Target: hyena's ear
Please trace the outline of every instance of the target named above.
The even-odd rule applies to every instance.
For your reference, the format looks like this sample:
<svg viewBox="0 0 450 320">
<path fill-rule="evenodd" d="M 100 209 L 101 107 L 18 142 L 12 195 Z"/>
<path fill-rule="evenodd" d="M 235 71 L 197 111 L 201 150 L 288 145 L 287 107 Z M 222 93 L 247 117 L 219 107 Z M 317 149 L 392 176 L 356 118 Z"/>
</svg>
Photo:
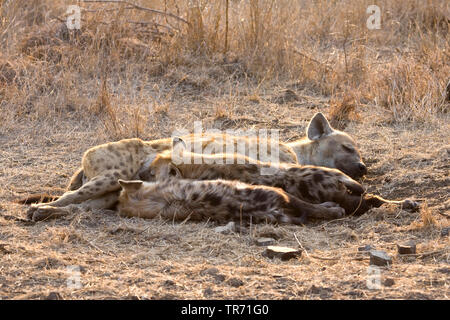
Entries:
<svg viewBox="0 0 450 320">
<path fill-rule="evenodd" d="M 168 176 L 173 177 L 182 178 L 182 176 L 181 172 L 174 164 L 170 163 L 168 166 L 168 170 L 167 172 Z"/>
<path fill-rule="evenodd" d="M 172 147 L 173 149 L 178 148 L 186 149 L 186 144 L 184 140 L 179 137 L 173 137 L 172 142 Z"/>
<path fill-rule="evenodd" d="M 127 181 L 120 179 L 118 181 L 123 190 L 124 190 L 127 192 L 133 192 L 137 190 L 142 186 L 143 182 L 144 181 L 139 180 L 135 180 Z"/>
<path fill-rule="evenodd" d="M 173 137 L 172 142 L 172 161 L 177 164 L 181 164 L 182 163 L 183 155 L 187 147 L 185 141 L 182 139 L 178 137 Z"/>
<path fill-rule="evenodd" d="M 334 130 L 330 125 L 328 121 L 323 114 L 319 112 L 314 115 L 309 124 L 307 128 L 307 137 L 311 140 L 317 140 L 332 133 Z"/>
</svg>

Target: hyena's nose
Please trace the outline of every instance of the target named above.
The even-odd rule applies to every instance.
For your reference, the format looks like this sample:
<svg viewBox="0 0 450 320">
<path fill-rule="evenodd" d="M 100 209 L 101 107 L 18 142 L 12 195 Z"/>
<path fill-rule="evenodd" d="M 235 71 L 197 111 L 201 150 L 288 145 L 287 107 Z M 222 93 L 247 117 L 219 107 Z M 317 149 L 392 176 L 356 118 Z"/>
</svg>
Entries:
<svg viewBox="0 0 450 320">
<path fill-rule="evenodd" d="M 367 174 L 367 168 L 364 163 L 360 162 L 358 166 L 359 169 L 362 176 Z"/>
</svg>

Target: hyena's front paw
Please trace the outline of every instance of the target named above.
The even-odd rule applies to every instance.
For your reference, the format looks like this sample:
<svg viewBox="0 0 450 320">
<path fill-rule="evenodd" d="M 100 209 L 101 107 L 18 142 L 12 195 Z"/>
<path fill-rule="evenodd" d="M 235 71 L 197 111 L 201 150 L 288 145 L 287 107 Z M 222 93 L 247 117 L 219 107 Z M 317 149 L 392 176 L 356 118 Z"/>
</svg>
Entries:
<svg viewBox="0 0 450 320">
<path fill-rule="evenodd" d="M 345 209 L 339 206 L 340 205 L 334 202 L 323 202 L 325 203 L 321 203 L 320 205 L 327 208 L 330 214 L 329 213 L 329 218 L 331 219 L 335 219 L 344 217 L 345 213 Z"/>
<path fill-rule="evenodd" d="M 403 201 L 402 206 L 403 209 L 408 210 L 412 212 L 418 211 L 420 207 L 420 203 L 419 202 L 408 199 L 407 199 Z"/>
<path fill-rule="evenodd" d="M 27 218 L 32 221 L 40 221 L 59 216 L 61 215 L 58 208 L 53 207 L 49 206 L 33 206 L 27 210 Z"/>
</svg>

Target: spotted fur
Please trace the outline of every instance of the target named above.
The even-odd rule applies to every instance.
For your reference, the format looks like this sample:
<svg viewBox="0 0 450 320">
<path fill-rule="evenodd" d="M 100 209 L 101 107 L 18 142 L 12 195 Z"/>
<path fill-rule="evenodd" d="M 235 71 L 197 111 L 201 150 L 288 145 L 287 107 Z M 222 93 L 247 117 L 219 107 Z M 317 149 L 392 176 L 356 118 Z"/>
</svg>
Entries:
<svg viewBox="0 0 450 320">
<path fill-rule="evenodd" d="M 202 181 L 171 178 L 154 182 L 128 181 L 118 180 L 122 187 L 118 206 L 119 214 L 127 217 L 160 218 L 178 221 L 188 219 L 195 221 L 211 219 L 210 220 L 219 222 L 236 221 L 280 223 L 301 224 L 305 223 L 308 217 L 323 218 L 337 218 L 343 216 L 343 208 L 318 205 L 305 202 L 285 192 L 281 189 L 272 187 L 250 185 L 239 181 L 215 180 L 206 180 Z"/>
<path fill-rule="evenodd" d="M 184 179 L 209 180 L 218 179 L 237 180 L 254 185 L 263 185 L 277 187 L 294 196 L 307 202 L 316 204 L 333 202 L 344 208 L 347 214 L 362 214 L 372 207 L 381 205 L 385 203 L 395 203 L 409 206 L 410 202 L 406 201 L 390 201 L 366 193 L 362 185 L 337 169 L 314 166 L 301 166 L 297 164 L 277 163 L 266 163 L 237 154 L 229 155 L 225 154 L 203 155 L 193 153 L 183 150 L 169 151 L 159 154 L 149 167 L 141 172 L 140 178 L 144 180 L 161 180 L 173 177 Z M 255 199 L 261 201 L 265 199 Z"/>
</svg>

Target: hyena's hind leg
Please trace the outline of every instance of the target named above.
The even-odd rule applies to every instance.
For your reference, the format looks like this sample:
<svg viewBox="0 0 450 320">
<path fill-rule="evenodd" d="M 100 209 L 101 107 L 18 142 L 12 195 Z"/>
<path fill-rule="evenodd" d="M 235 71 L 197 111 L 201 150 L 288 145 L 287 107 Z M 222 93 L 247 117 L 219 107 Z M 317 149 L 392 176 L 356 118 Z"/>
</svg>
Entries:
<svg viewBox="0 0 450 320">
<path fill-rule="evenodd" d="M 107 193 L 116 191 L 120 189 L 120 186 L 117 179 L 122 178 L 119 172 L 112 171 L 95 177 L 83 185 L 78 190 L 72 191 L 68 191 L 62 195 L 59 199 L 45 204 L 33 204 L 27 213 L 27 217 L 33 217 L 36 210 L 41 207 L 64 207 L 73 204 L 79 204 L 90 199 L 95 199 Z"/>
<path fill-rule="evenodd" d="M 28 218 L 33 221 L 39 221 L 61 217 L 66 216 L 78 210 L 87 211 L 105 209 L 110 209 L 114 208 L 117 203 L 120 190 L 119 191 L 111 192 L 99 197 L 94 199 L 90 199 L 79 204 L 72 204 L 62 207 L 56 207 L 47 205 L 41 206 L 31 212 L 33 213 L 28 216 Z"/>
</svg>

